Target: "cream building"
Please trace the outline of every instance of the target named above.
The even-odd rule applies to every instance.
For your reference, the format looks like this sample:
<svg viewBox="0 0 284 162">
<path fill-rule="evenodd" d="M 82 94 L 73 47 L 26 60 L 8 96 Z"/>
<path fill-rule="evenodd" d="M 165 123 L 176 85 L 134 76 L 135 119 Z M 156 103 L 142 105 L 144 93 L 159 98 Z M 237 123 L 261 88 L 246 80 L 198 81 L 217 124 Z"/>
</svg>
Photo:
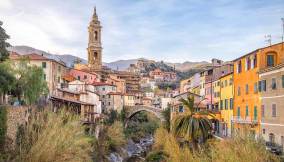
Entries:
<svg viewBox="0 0 284 162">
<path fill-rule="evenodd" d="M 16 62 L 20 61 L 23 57 L 28 58 L 30 66 L 31 65 L 35 65 L 42 68 L 44 72 L 44 76 L 43 76 L 47 83 L 49 90 L 50 95 L 53 95 L 58 87 L 60 87 L 63 82 L 63 77 L 67 72 L 67 68 L 65 64 L 66 63 L 55 61 L 57 60 L 50 59 L 42 55 L 36 54 L 29 54 L 22 56 L 14 52 L 11 52 L 9 58 L 10 56 L 10 59 Z"/>
</svg>

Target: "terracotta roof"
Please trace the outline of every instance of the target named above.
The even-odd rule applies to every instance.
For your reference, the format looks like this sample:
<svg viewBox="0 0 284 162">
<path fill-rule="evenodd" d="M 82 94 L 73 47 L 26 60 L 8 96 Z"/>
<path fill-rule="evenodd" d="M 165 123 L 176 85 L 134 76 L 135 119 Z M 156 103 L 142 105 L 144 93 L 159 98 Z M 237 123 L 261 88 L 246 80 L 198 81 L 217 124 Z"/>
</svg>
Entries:
<svg viewBox="0 0 284 162">
<path fill-rule="evenodd" d="M 75 77 L 69 74 L 67 74 L 62 77 L 62 78 L 67 81 L 70 82 L 76 80 Z"/>
<path fill-rule="evenodd" d="M 143 97 L 143 100 L 152 100 L 152 99 L 145 97 Z"/>
<path fill-rule="evenodd" d="M 29 58 L 31 60 L 47 60 L 56 62 L 64 66 L 66 66 L 64 62 L 55 60 L 53 59 L 48 58 L 42 55 L 34 53 L 29 54 L 21 55 L 15 52 L 10 52 L 9 58 L 13 60 L 17 60 L 25 57 Z"/>
</svg>

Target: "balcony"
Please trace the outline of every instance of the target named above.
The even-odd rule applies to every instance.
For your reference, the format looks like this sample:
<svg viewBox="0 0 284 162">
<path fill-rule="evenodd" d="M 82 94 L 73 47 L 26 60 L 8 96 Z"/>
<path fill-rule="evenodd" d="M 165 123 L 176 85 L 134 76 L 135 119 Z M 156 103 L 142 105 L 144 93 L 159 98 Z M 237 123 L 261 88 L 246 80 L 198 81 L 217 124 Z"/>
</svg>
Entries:
<svg viewBox="0 0 284 162">
<path fill-rule="evenodd" d="M 257 120 L 253 119 L 252 118 L 248 116 L 244 118 L 243 118 L 240 116 L 233 116 L 232 118 L 232 122 L 236 123 L 245 124 L 256 124 L 259 122 Z"/>
</svg>

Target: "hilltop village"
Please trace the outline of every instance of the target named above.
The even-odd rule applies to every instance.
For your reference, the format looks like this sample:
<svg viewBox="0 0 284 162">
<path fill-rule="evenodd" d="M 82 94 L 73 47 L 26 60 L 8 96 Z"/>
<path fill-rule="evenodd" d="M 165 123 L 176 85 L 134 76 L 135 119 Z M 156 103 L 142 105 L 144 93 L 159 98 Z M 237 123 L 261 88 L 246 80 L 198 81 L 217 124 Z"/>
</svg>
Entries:
<svg viewBox="0 0 284 162">
<path fill-rule="evenodd" d="M 248 129 L 254 138 L 263 137 L 268 146 L 282 150 L 284 145 L 284 71 L 284 43 L 279 43 L 257 49 L 251 49 L 252 52 L 244 54 L 240 57 L 230 61 L 224 61 L 212 58 L 212 62 L 201 70 L 184 79 L 180 80 L 174 67 L 167 71 L 158 67 L 148 69 L 154 61 L 143 59 L 139 59 L 135 64 L 131 64 L 127 70 L 122 71 L 114 70 L 102 65 L 102 57 L 103 53 L 101 39 L 101 24 L 95 9 L 93 15 L 88 27 L 89 37 L 87 52 L 87 56 L 88 60 L 87 64 L 76 63 L 73 68 L 67 67 L 65 63 L 39 54 L 31 53 L 23 56 L 15 52 L 10 52 L 9 59 L 17 63 L 24 57 L 28 58 L 31 65 L 35 65 L 42 68 L 44 72 L 44 79 L 47 83 L 49 91 L 48 100 L 52 103 L 52 107 L 55 111 L 64 106 L 74 110 L 80 115 L 82 121 L 86 124 L 94 124 L 103 120 L 112 111 L 116 111 L 120 113 L 124 107 L 131 107 L 138 110 L 151 111 L 159 112 L 170 108 L 171 119 L 188 112 L 179 99 L 191 96 L 194 98 L 194 104 L 199 111 L 206 110 L 214 114 L 214 118 L 210 119 L 213 124 L 213 135 L 220 138 L 230 138 L 237 131 L 241 132 Z"/>
</svg>

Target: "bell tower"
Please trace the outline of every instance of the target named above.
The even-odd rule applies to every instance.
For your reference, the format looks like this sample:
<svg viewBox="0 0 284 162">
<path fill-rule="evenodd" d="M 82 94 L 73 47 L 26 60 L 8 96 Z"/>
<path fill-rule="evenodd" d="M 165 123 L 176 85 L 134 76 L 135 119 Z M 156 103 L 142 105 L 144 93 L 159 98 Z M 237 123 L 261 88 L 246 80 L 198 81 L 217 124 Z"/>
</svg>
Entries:
<svg viewBox="0 0 284 162">
<path fill-rule="evenodd" d="M 94 6 L 94 12 L 91 20 L 88 27 L 89 36 L 88 45 L 87 52 L 88 50 L 88 66 L 93 70 L 100 71 L 102 67 L 102 55 L 101 36 L 101 28 L 102 28 L 96 12 L 96 8 Z"/>
</svg>

